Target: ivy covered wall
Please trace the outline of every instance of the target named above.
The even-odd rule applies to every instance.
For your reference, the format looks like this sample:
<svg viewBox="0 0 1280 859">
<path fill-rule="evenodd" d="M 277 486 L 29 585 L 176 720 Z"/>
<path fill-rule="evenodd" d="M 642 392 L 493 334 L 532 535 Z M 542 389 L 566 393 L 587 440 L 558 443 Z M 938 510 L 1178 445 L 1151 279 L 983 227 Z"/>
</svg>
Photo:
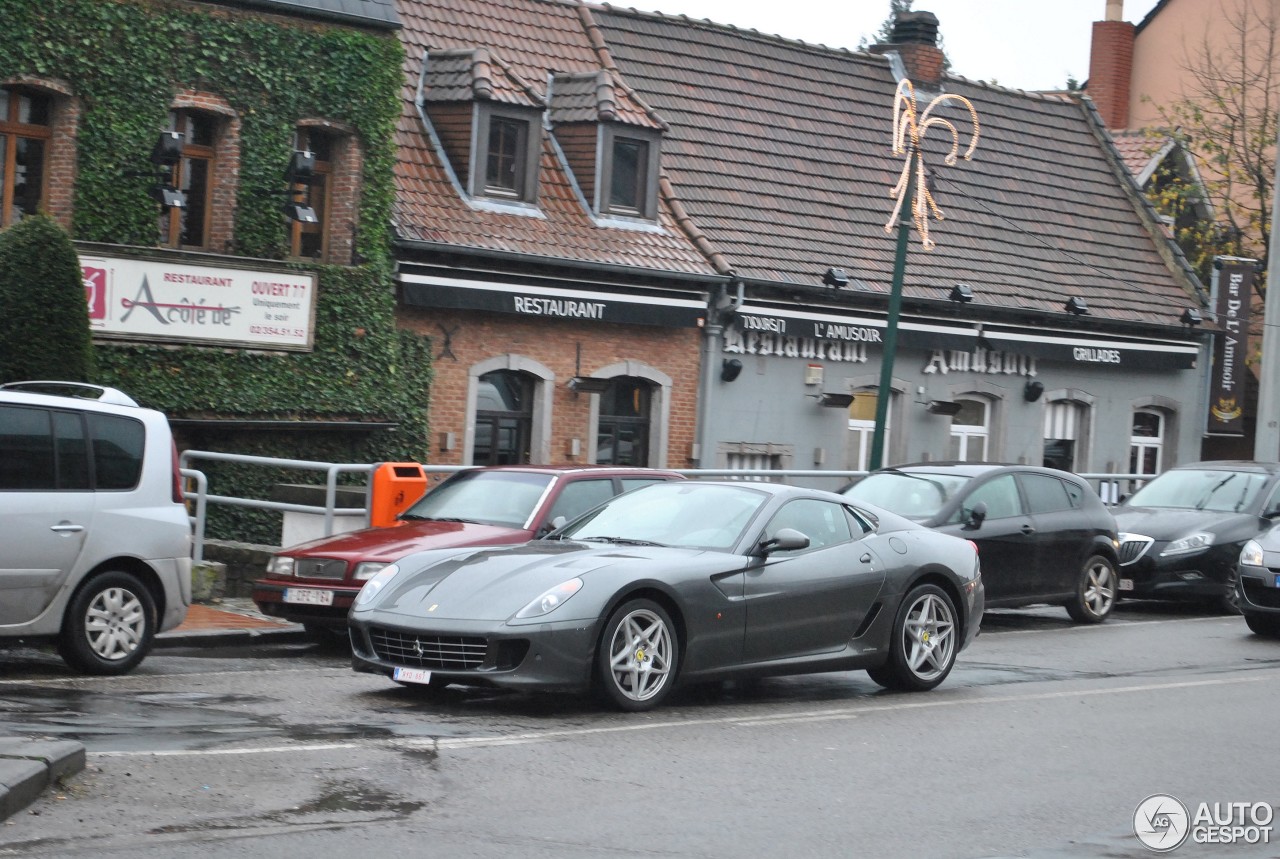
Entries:
<svg viewBox="0 0 1280 859">
<path fill-rule="evenodd" d="M 389 228 L 393 190 L 394 128 L 400 109 L 402 52 L 395 34 L 243 11 L 209 3 L 126 0 L 6 0 L 0 37 L 0 80 L 11 82 L 23 75 L 61 81 L 79 102 L 72 236 L 76 241 L 150 247 L 159 242 L 156 205 L 146 194 L 152 180 L 125 175 L 149 167 L 148 157 L 178 90 L 201 90 L 225 98 L 240 118 L 238 191 L 233 246 L 217 250 L 244 257 L 284 260 L 288 249 L 288 225 L 280 213 L 280 191 L 297 121 L 318 118 L 343 124 L 360 140 L 363 152 L 362 188 L 356 224 L 356 267 L 304 264 L 319 274 L 313 352 L 283 354 L 224 348 L 97 344 L 98 382 L 123 388 L 142 403 L 179 418 L 394 421 L 398 429 L 356 433 L 272 433 L 196 436 L 200 444 L 233 439 L 238 452 L 316 460 L 363 461 L 426 459 L 426 413 L 431 353 L 427 341 L 396 330 Z M 260 494 L 268 483 L 300 477 L 229 471 L 238 486 L 215 485 L 217 494 Z M 268 534 L 219 534 L 215 519 L 210 535 L 263 540 Z"/>
</svg>

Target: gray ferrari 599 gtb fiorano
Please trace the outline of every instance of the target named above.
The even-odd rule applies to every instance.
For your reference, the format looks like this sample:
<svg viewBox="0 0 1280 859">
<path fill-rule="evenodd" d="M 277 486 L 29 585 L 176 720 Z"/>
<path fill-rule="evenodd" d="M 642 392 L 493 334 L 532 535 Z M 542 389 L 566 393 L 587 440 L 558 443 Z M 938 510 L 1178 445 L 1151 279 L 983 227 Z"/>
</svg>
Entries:
<svg viewBox="0 0 1280 859">
<path fill-rule="evenodd" d="M 656 484 L 619 495 L 548 536 L 519 546 L 432 550 L 410 555 L 377 573 L 360 592 L 349 616 L 354 668 L 430 690 L 461 683 L 531 690 L 596 690 L 621 710 L 641 711 L 658 706 L 678 683 L 862 669 L 884 687 L 915 691 L 932 689 L 947 677 L 958 654 L 978 634 L 985 594 L 974 545 L 832 493 L 767 483 L 690 480 Z"/>
</svg>

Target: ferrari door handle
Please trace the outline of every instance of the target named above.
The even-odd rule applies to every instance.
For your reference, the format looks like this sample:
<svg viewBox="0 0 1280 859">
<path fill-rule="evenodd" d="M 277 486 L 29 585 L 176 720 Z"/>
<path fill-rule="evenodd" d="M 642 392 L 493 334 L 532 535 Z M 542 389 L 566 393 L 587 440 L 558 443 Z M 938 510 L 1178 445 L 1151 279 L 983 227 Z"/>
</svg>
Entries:
<svg viewBox="0 0 1280 859">
<path fill-rule="evenodd" d="M 861 556 L 860 560 L 862 563 L 867 564 L 872 563 L 873 559 L 870 553 L 865 553 Z"/>
<path fill-rule="evenodd" d="M 85 526 L 67 523 L 63 523 L 57 525 L 51 526 L 50 530 L 60 533 L 69 533 L 80 532 L 84 530 Z"/>
<path fill-rule="evenodd" d="M 1030 535 L 1034 533 L 1036 529 L 1032 526 L 1028 524 L 1021 525 L 1021 532 L 1025 535 Z"/>
</svg>

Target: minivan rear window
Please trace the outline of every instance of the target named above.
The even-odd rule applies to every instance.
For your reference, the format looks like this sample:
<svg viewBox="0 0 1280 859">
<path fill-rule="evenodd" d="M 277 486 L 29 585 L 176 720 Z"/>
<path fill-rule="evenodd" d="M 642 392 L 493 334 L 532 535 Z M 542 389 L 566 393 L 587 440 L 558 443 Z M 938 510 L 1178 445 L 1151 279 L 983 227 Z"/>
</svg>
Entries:
<svg viewBox="0 0 1280 859">
<path fill-rule="evenodd" d="M 96 488 L 100 490 L 118 490 L 131 489 L 137 485 L 142 470 L 145 435 L 144 427 L 139 421 L 119 416 L 89 413 L 87 417 L 92 441 Z"/>
</svg>

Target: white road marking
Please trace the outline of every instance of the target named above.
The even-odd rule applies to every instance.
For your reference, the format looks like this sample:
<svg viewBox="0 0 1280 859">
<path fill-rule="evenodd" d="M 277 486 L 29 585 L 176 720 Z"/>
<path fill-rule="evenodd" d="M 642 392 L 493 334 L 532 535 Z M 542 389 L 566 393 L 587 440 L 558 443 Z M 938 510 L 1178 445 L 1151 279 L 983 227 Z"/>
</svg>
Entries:
<svg viewBox="0 0 1280 859">
<path fill-rule="evenodd" d="M 243 748 L 238 749 L 92 752 L 89 757 L 165 757 L 223 755 L 271 754 L 338 750 L 378 745 L 396 748 L 439 750 L 457 750 L 527 744 L 590 736 L 710 726 L 748 727 L 850 719 L 874 713 L 973 705 L 1002 704 L 1152 692 L 1262 682 L 1274 682 L 1276 669 L 1250 672 L 1249 676 L 1126 686 L 1113 688 L 1047 692 L 1018 695 L 997 695 L 985 698 L 936 696 L 926 700 L 913 700 L 836 709 L 811 710 L 774 716 L 727 716 L 533 732 L 504 736 L 377 740 L 361 743 L 331 743 Z"/>
</svg>

